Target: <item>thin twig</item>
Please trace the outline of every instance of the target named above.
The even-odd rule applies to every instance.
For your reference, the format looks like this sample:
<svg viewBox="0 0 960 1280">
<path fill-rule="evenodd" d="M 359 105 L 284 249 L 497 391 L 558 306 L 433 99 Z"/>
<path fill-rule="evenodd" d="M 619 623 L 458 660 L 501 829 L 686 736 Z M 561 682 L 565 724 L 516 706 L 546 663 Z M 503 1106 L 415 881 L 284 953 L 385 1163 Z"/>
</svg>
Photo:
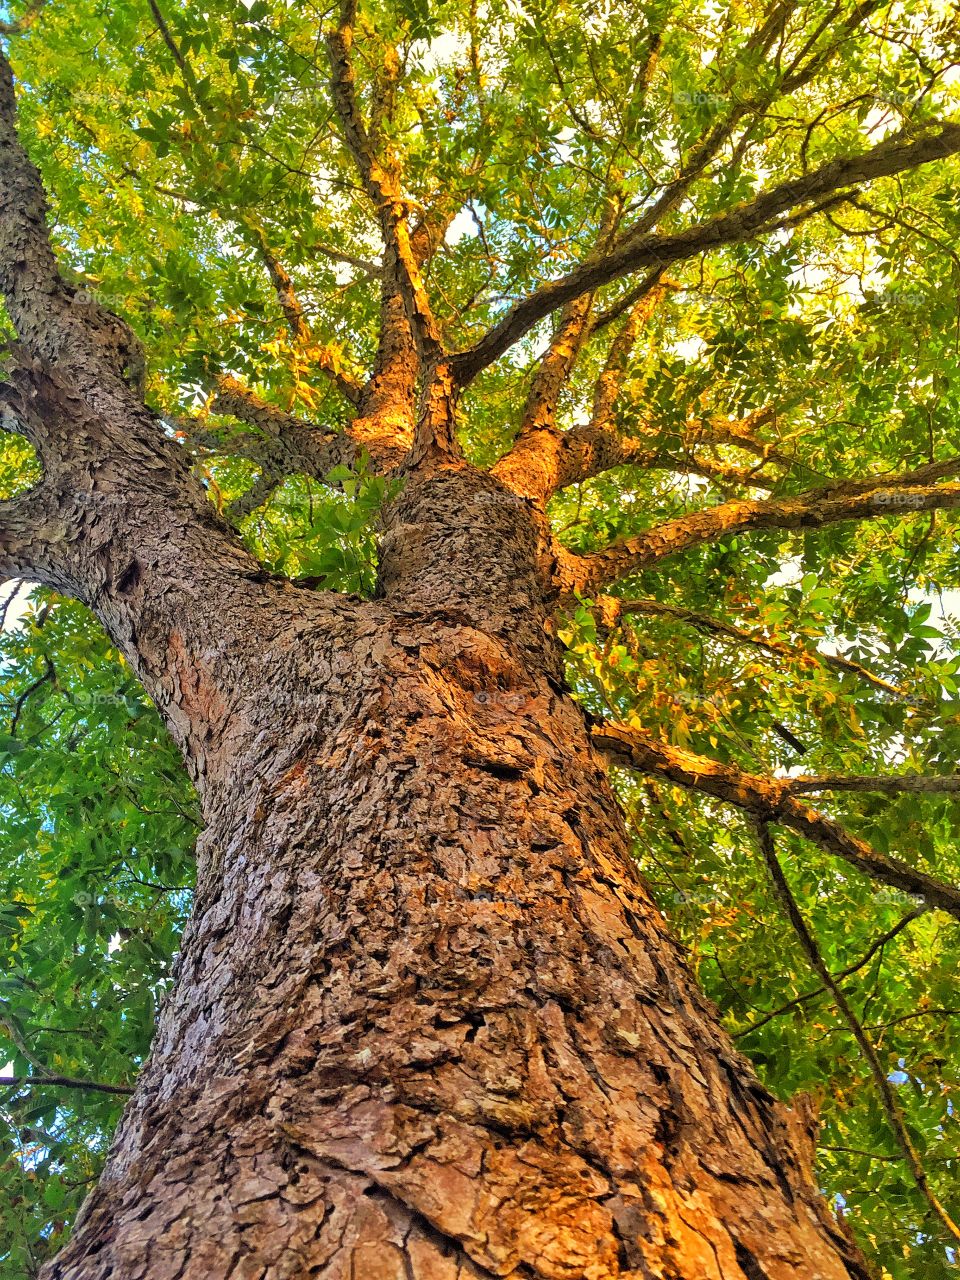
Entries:
<svg viewBox="0 0 960 1280">
<path fill-rule="evenodd" d="M 909 912 L 889 930 L 875 940 L 861 958 L 833 975 L 834 979 L 839 982 L 863 968 L 873 957 L 880 950 L 913 921 L 926 913 L 927 907 L 921 906 Z M 828 989 L 822 985 L 781 1005 L 747 1027 L 733 1034 L 733 1039 L 739 1039 L 750 1034 L 777 1017 L 826 993 Z"/>
<path fill-rule="evenodd" d="M 19 1077 L 15 1076 L 0 1076 L 0 1087 L 33 1088 L 51 1086 L 129 1096 L 134 1093 L 134 1087 L 96 1081 L 92 1081 L 57 1075 Z"/>
<path fill-rule="evenodd" d="M 932 1211 L 946 1231 L 955 1240 L 960 1241 L 960 1230 L 929 1185 L 926 1173 L 906 1127 L 900 1105 L 874 1047 L 838 983 L 830 971 L 792 893 L 776 853 L 774 839 L 768 823 L 759 820 L 756 825 L 759 844 L 775 888 L 809 963 L 833 997 L 838 1010 L 848 1026 L 868 1065 L 879 1094 L 883 1108 L 897 1143 L 902 1151 L 915 1184 Z"/>
</svg>

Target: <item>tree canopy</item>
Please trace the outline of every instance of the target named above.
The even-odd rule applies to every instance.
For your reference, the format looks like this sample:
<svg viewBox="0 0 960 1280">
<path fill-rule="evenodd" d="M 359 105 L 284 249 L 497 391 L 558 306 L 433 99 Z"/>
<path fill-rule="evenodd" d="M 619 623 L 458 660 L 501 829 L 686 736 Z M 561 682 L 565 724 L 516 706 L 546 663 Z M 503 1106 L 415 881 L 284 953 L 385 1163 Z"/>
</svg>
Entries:
<svg viewBox="0 0 960 1280">
<path fill-rule="evenodd" d="M 384 280 L 398 275 L 423 362 L 447 360 L 464 389 L 454 427 L 467 456 L 506 475 L 534 451 L 562 561 L 568 682 L 594 718 L 635 836 L 636 859 L 737 1042 L 778 1096 L 806 1095 L 820 1122 L 816 1174 L 866 1251 L 892 1280 L 945 1276 L 957 1265 L 960 1009 L 956 980 L 960 907 L 960 620 L 954 508 L 960 505 L 960 123 L 960 25 L 942 2 L 600 3 L 590 0 L 369 0 L 337 10 L 259 0 L 57 0 L 6 16 L 21 138 L 47 185 L 52 239 L 75 307 L 117 313 L 140 341 L 128 364 L 215 503 L 270 572 L 344 592 L 374 591 L 378 511 L 400 486 L 381 436 L 349 428 L 380 340 Z M 66 1236 L 146 1051 L 190 898 L 197 811 L 187 777 L 155 711 L 86 607 L 41 590 L 0 639 L 0 1277 L 29 1277 Z M 20 435 L 0 434 L 0 498 L 24 492 L 37 480 L 37 455 Z"/>
</svg>

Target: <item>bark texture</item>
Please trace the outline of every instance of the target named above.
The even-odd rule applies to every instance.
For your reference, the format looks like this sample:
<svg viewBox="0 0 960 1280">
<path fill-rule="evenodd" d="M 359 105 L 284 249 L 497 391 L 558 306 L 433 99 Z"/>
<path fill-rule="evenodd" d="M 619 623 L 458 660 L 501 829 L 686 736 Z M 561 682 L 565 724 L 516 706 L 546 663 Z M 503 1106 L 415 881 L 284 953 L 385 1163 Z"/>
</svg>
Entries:
<svg viewBox="0 0 960 1280">
<path fill-rule="evenodd" d="M 192 757 L 206 812 L 196 904 L 150 1060 L 122 1122 L 106 1172 L 66 1250 L 46 1269 L 43 1280 L 239 1280 L 315 1276 L 330 1280 L 449 1280 L 465 1277 L 847 1280 L 867 1274 L 823 1204 L 809 1173 L 810 1139 L 801 1121 L 766 1094 L 720 1028 L 631 866 L 626 834 L 581 713 L 558 683 L 559 656 L 547 634 L 540 516 L 486 475 L 460 464 L 412 483 L 394 511 L 384 553 L 382 600 L 346 604 L 271 581 L 229 596 L 233 565 L 199 591 L 215 599 L 218 636 L 176 605 L 157 627 L 169 656 L 164 670 L 143 677 Z M 134 614 L 155 568 L 147 555 L 126 609 Z"/>
</svg>

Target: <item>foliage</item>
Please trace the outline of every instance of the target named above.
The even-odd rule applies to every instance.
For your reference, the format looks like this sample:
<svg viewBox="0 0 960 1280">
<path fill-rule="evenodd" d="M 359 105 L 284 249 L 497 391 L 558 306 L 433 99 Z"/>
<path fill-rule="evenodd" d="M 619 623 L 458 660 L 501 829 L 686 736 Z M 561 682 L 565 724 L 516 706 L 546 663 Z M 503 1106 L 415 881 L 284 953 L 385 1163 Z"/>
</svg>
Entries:
<svg viewBox="0 0 960 1280">
<path fill-rule="evenodd" d="M 132 1081 L 149 1048 L 153 1025 L 192 892 L 192 846 L 199 817 L 177 753 L 131 674 L 83 606 L 44 597 L 28 609 L 17 627 L 4 633 L 0 650 L 0 694 L 5 708 L 0 761 L 0 1074 L 21 1077 L 49 1074 L 125 1085 Z M 40 1260 L 60 1243 L 99 1165 L 124 1100 L 118 1095 L 42 1086 L 0 1089 L 0 1196 L 0 1275 L 32 1274 Z"/>
<path fill-rule="evenodd" d="M 372 0 L 362 9 L 357 46 L 364 106 L 382 91 L 395 46 L 401 83 L 385 129 L 415 209 L 447 201 L 458 214 L 428 272 L 430 294 L 449 346 L 466 347 L 521 294 L 585 256 L 605 199 L 640 211 L 710 131 L 731 125 L 701 177 L 658 222 L 667 231 L 748 199 L 760 186 L 954 109 L 957 21 L 939 2 L 855 8 L 812 0 L 787 6 L 781 57 L 757 36 L 763 19 L 753 4 L 639 3 Z M 95 299 L 130 321 L 149 353 L 149 400 L 172 423 L 206 415 L 216 373 L 240 376 L 273 405 L 337 428 L 346 405 L 287 329 L 257 247 L 262 235 L 293 278 L 316 341 L 349 373 L 372 360 L 379 303 L 376 226 L 334 124 L 318 33 L 333 15 L 313 7 L 227 0 L 166 4 L 167 41 L 144 4 L 72 0 L 51 6 L 14 44 L 24 137 L 51 191 L 53 232 L 83 304 Z M 947 162 L 875 184 L 854 201 L 797 226 L 678 267 L 631 360 L 616 412 L 620 432 L 649 434 L 672 468 L 621 467 L 560 493 L 551 506 L 555 527 L 570 547 L 584 552 L 744 489 L 729 474 L 759 461 L 723 438 L 696 445 L 713 474 L 697 473 L 690 424 L 743 419 L 765 406 L 763 486 L 784 495 L 835 479 L 899 470 L 960 453 L 959 170 Z M 893 511 L 887 520 L 733 537 L 689 552 L 617 585 L 617 593 L 722 619 L 768 644 L 731 640 L 670 614 L 630 616 L 611 628 L 588 599 L 566 621 L 570 682 L 587 707 L 757 773 L 952 773 L 960 750 L 959 560 L 949 516 Z M 170 742 L 115 651 L 81 606 L 43 594 L 0 645 L 0 1058 L 16 1076 L 50 1073 L 124 1085 L 136 1076 L 189 901 L 195 806 Z M 735 1037 L 777 1094 L 812 1093 L 823 1114 L 818 1176 L 891 1280 L 946 1276 L 956 1261 L 908 1176 L 856 1046 L 790 936 L 747 827 L 704 797 L 625 774 L 617 780 L 635 832 L 637 858 Z M 916 906 L 791 837 L 781 844 L 793 890 L 834 974 L 856 965 L 843 985 L 890 1073 L 932 1185 L 957 1218 L 960 1044 L 956 924 L 922 912 L 862 961 Z M 118 1117 L 121 1096 L 35 1085 L 0 1092 L 0 1278 L 29 1276 L 63 1238 Z M 269 569 L 346 591 L 373 590 L 376 516 L 389 487 L 362 467 L 318 480 L 295 475 L 240 527 Z M 959 800 L 948 795 L 853 795 L 829 796 L 820 807 L 877 846 L 960 881 Z M 473 458 L 488 463 L 508 446 L 549 327 L 543 324 L 473 384 L 463 409 L 464 438 Z M 610 335 L 590 337 L 560 406 L 564 426 L 584 421 Z M 254 481 L 257 468 L 224 452 L 196 457 L 212 498 L 223 510 Z M 0 436 L 0 492 L 35 480 L 30 449 Z M 612 307 L 630 285 L 613 283 L 597 305 Z"/>
<path fill-rule="evenodd" d="M 376 572 L 375 518 L 389 495 L 396 492 L 397 485 L 375 476 L 341 467 L 328 474 L 328 485 L 316 485 L 307 478 L 294 476 L 285 483 L 267 507 L 249 516 L 242 529 L 247 544 L 270 569 L 287 577 L 315 580 L 317 585 L 344 591 L 372 593 Z"/>
</svg>

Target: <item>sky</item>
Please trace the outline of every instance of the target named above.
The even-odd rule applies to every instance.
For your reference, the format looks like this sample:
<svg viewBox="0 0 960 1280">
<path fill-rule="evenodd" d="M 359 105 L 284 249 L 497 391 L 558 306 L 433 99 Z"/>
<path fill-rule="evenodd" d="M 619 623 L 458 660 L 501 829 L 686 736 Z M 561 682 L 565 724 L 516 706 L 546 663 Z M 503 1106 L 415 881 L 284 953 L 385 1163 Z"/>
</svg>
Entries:
<svg viewBox="0 0 960 1280">
<path fill-rule="evenodd" d="M 3 630 L 8 631 L 16 629 L 29 605 L 29 596 L 36 584 L 29 582 L 22 582 L 16 590 L 15 595 L 7 609 Z M 0 607 L 2 607 L 2 602 L 8 598 L 10 591 L 16 580 L 10 580 L 0 585 Z"/>
</svg>

